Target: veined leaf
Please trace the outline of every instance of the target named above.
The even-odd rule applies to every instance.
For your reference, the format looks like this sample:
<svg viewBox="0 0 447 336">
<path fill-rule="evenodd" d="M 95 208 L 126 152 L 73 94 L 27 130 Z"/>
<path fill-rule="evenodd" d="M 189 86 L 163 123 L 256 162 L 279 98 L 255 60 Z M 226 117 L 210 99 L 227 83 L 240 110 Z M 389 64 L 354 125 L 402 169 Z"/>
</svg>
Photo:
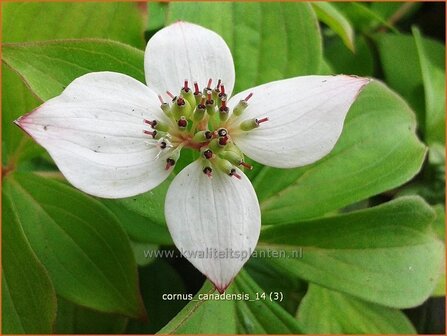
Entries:
<svg viewBox="0 0 447 336">
<path fill-rule="evenodd" d="M 2 36 L 3 42 L 16 42 L 74 38 L 105 38 L 115 40 L 140 48 L 144 47 L 143 30 L 143 19 L 139 12 L 136 4 L 123 2 L 107 3 L 61 2 L 20 2 L 18 3 L 2 3 L 2 10 L 3 27 Z"/>
<path fill-rule="evenodd" d="M 156 244 L 173 244 L 172 239 L 165 223 L 164 206 L 165 196 L 172 179 L 169 178 L 156 188 L 146 193 L 127 198 L 116 200 L 112 200 L 102 199 L 101 201 L 117 216 L 121 223 L 128 233 L 131 239 L 137 242 L 146 242 Z"/>
<path fill-rule="evenodd" d="M 24 174 L 15 173 L 7 176 L 4 187 L 10 196 L 12 210 L 28 239 L 33 250 L 46 268 L 55 287 L 57 294 L 77 304 L 105 312 L 118 313 L 133 317 L 142 317 L 144 312 L 138 290 L 136 265 L 127 236 L 111 213 L 97 201 L 63 184 L 45 179 L 32 174 Z"/>
<path fill-rule="evenodd" d="M 60 297 L 58 297 L 58 311 L 55 326 L 55 334 L 119 334 L 123 333 L 128 320 L 126 317 L 115 314 L 109 314 L 85 308 L 75 304 Z"/>
<path fill-rule="evenodd" d="M 334 6 L 328 2 L 312 2 L 311 4 L 317 15 L 318 19 L 328 25 L 335 33 L 339 35 L 346 47 L 350 49 L 353 53 L 355 51 L 354 40 L 354 31 L 348 19 Z"/>
<path fill-rule="evenodd" d="M 312 334 L 416 334 L 416 331 L 408 319 L 401 311 L 361 300 L 351 296 L 324 288 L 314 284 L 310 284 L 308 291 L 302 301 L 298 311 L 297 317 L 305 326 L 306 332 Z"/>
<path fill-rule="evenodd" d="M 276 302 L 270 301 L 269 294 L 263 299 L 261 295 L 263 291 L 251 278 L 243 269 L 238 275 L 233 283 L 224 294 L 218 294 L 208 280 L 191 302 L 167 325 L 159 333 L 163 334 L 204 333 L 231 333 L 254 334 L 258 333 L 267 334 L 294 334 L 301 333 L 301 328 L 298 322 L 280 306 Z M 214 323 L 217 316 L 220 323 Z"/>
<path fill-rule="evenodd" d="M 403 96 L 417 114 L 420 132 L 426 137 L 426 109 L 424 103 L 425 98 L 423 78 L 421 70 L 421 66 L 415 40 L 413 36 L 401 34 L 381 34 L 376 36 L 377 44 L 381 62 L 383 67 L 385 78 L 389 86 Z M 422 45 L 428 62 L 436 68 L 443 69 L 445 60 L 445 47 L 437 41 L 426 38 L 422 38 Z"/>
<path fill-rule="evenodd" d="M 55 292 L 47 272 L 30 247 L 20 225 L 20 219 L 14 208 L 10 193 L 4 190 L 2 202 L 2 318 L 2 334 L 50 334 L 53 328 L 53 324 L 56 317 L 56 297 Z"/>
<path fill-rule="evenodd" d="M 431 226 L 435 216 L 431 207 L 418 197 L 402 197 L 390 202 L 376 207 L 347 214 L 284 225 L 278 225 L 267 227 L 262 230 L 260 239 L 266 247 L 289 251 L 288 257 L 272 259 L 275 266 L 288 271 L 290 276 L 299 278 L 373 302 L 394 308 L 405 308 L 419 305 L 430 296 L 440 275 L 444 252 L 444 245 L 437 237 Z M 302 248 L 301 254 L 293 253 Z"/>
<path fill-rule="evenodd" d="M 426 140 L 429 144 L 437 141 L 445 144 L 445 120 L 446 100 L 445 93 L 446 89 L 445 82 L 445 64 L 442 63 L 442 66 L 437 66 L 430 58 L 429 52 L 424 45 L 424 42 L 418 29 L 414 28 L 413 33 L 415 39 L 424 86 L 425 98 L 425 106 L 426 110 L 425 117 L 425 136 Z M 445 47 L 444 49 L 444 58 L 445 56 Z"/>
</svg>

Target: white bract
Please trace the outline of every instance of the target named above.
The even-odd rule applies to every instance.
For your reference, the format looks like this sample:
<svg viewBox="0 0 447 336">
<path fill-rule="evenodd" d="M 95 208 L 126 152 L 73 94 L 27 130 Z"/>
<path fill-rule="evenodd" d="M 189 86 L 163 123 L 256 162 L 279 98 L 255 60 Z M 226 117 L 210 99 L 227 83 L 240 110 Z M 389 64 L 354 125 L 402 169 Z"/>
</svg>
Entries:
<svg viewBox="0 0 447 336">
<path fill-rule="evenodd" d="M 84 192 L 104 198 L 123 198 L 143 193 L 157 186 L 170 175 L 183 149 L 197 150 L 199 158 L 184 169 L 174 179 L 166 196 L 165 215 L 169 230 L 177 247 L 191 263 L 211 280 L 220 292 L 224 291 L 239 271 L 257 244 L 261 223 L 260 209 L 254 189 L 242 170 L 252 168 L 244 160 L 244 154 L 265 165 L 282 168 L 292 168 L 312 163 L 329 153 L 340 136 L 346 113 L 368 79 L 349 76 L 306 76 L 277 81 L 255 87 L 231 97 L 235 79 L 234 63 L 229 48 L 221 37 L 208 29 L 185 22 L 178 22 L 161 30 L 153 36 L 147 45 L 144 62 L 147 86 L 126 75 L 109 72 L 90 73 L 76 79 L 59 95 L 15 122 L 48 151 L 68 181 Z"/>
</svg>

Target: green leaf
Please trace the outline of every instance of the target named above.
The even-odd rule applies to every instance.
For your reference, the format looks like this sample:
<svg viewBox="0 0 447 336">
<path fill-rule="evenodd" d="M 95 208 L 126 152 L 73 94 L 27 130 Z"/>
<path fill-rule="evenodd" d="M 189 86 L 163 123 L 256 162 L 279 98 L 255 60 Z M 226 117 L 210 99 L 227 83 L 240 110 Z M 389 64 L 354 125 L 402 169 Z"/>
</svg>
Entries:
<svg viewBox="0 0 447 336">
<path fill-rule="evenodd" d="M 320 66 L 320 71 L 319 69 L 318 75 L 331 75 L 335 73 L 334 69 L 332 67 L 326 59 L 323 59 L 323 60 Z"/>
<path fill-rule="evenodd" d="M 133 317 L 142 317 L 144 312 L 138 290 L 136 265 L 127 236 L 111 213 L 97 201 L 65 185 L 30 174 L 15 173 L 7 176 L 4 187 L 8 190 L 15 215 L 36 254 L 45 266 L 55 287 L 57 294 L 77 304 L 105 312 L 118 313 Z"/>
<path fill-rule="evenodd" d="M 29 112 L 41 103 L 29 90 L 17 74 L 2 64 L 2 118 L 2 150 L 2 163 L 9 169 L 15 169 L 24 160 L 40 155 L 44 150 L 38 145 L 27 135 L 12 122 L 17 118 Z"/>
<path fill-rule="evenodd" d="M 437 234 L 439 239 L 445 241 L 446 233 L 446 220 L 445 209 L 443 204 L 438 204 L 433 206 L 433 210 L 434 210 L 436 214 L 436 218 L 433 224 L 434 229 Z"/>
<path fill-rule="evenodd" d="M 18 3 L 2 3 L 2 12 L 3 25 L 2 38 L 3 42 L 12 42 L 37 41 L 53 39 L 82 38 L 106 38 L 122 42 L 140 48 L 144 48 L 143 29 L 143 19 L 139 12 L 136 3 L 127 3 L 123 2 L 107 3 L 67 2 L 62 3 L 54 2 L 22 2 Z"/>
<path fill-rule="evenodd" d="M 422 3 L 414 2 L 370 2 L 370 9 L 384 19 L 393 24 L 395 24 L 399 21 L 406 19 L 412 15 L 421 7 Z"/>
<path fill-rule="evenodd" d="M 438 204 L 432 207 L 435 212 L 436 216 L 435 220 L 433 223 L 433 227 L 439 239 L 445 242 L 446 232 L 445 209 L 443 204 Z M 440 277 L 437 285 L 432 295 L 436 297 L 439 296 L 446 296 L 446 268 L 444 263 L 442 267 L 442 273 Z"/>
<path fill-rule="evenodd" d="M 278 3 L 204 2 L 187 3 L 181 2 L 171 2 L 167 11 L 167 24 L 180 20 L 190 21 L 206 27 L 220 34 L 228 44 L 232 52 L 235 64 L 236 74 L 236 81 L 235 92 L 240 91 L 264 83 L 284 78 L 317 73 L 322 59 L 321 37 L 316 17 L 310 5 L 305 3 L 276 2 Z"/>
<path fill-rule="evenodd" d="M 277 267 L 287 270 L 292 277 L 296 277 L 373 302 L 395 308 L 411 307 L 421 304 L 432 292 L 439 276 L 445 248 L 433 231 L 431 224 L 434 218 L 434 211 L 420 197 L 403 197 L 393 201 L 376 207 L 347 214 L 284 225 L 271 226 L 263 229 L 261 233 L 261 241 L 268 247 L 290 251 L 286 257 L 273 259 Z"/>
<path fill-rule="evenodd" d="M 14 210 L 14 206 L 10 194 L 4 190 L 2 204 L 2 320 L 2 334 L 51 334 L 56 316 L 56 295 L 47 272 L 32 250 L 21 228 L 19 218 Z"/>
<path fill-rule="evenodd" d="M 421 67 L 414 37 L 409 35 L 382 34 L 376 36 L 377 45 L 386 81 L 390 87 L 398 92 L 410 105 L 416 112 L 418 119 L 420 131 L 425 132 L 425 121 L 424 90 Z M 427 56 L 428 54 L 430 61 L 436 68 L 442 68 L 445 57 L 445 47 L 440 43 L 431 39 L 423 38 L 423 46 Z"/>
<path fill-rule="evenodd" d="M 408 319 L 401 311 L 361 300 L 354 297 L 311 284 L 300 306 L 297 317 L 305 326 L 306 333 L 313 334 L 416 334 L 416 331 Z"/>
<path fill-rule="evenodd" d="M 55 326 L 55 333 L 60 334 L 119 334 L 123 333 L 127 323 L 128 318 L 114 314 L 106 314 L 79 306 L 72 303 L 60 297 L 58 299 L 58 309 L 57 318 Z"/>
<path fill-rule="evenodd" d="M 140 269 L 140 280 L 142 296 L 149 316 L 148 321 L 141 321 L 131 320 L 125 333 L 132 334 L 153 334 L 158 331 L 180 312 L 188 302 L 188 296 L 183 281 L 174 268 L 164 260 L 158 259 L 148 266 Z M 175 293 L 185 299 L 177 299 L 173 300 L 166 299 L 166 295 Z"/>
<path fill-rule="evenodd" d="M 131 241 L 131 245 L 136 262 L 138 266 L 145 266 L 155 261 L 156 259 L 159 248 L 159 246 L 148 243 L 146 243 Z"/>
<path fill-rule="evenodd" d="M 156 244 L 173 244 L 172 239 L 166 226 L 164 214 L 164 203 L 166 194 L 172 179 L 169 178 L 156 188 L 146 193 L 132 197 L 116 200 L 109 200 L 103 199 L 102 202 L 119 218 L 121 223 L 133 241 L 140 242 L 144 242 Z"/>
<path fill-rule="evenodd" d="M 324 50 L 325 58 L 333 69 L 332 73 L 337 73 L 352 74 L 360 76 L 372 76 L 374 72 L 374 60 L 372 52 L 365 39 L 363 36 L 359 36 L 355 41 L 355 51 L 354 53 L 347 49 L 339 39 L 333 38 L 328 40 Z"/>
<path fill-rule="evenodd" d="M 236 304 L 238 320 L 238 331 L 242 334 L 298 334 L 302 333 L 302 329 L 301 324 L 274 301 L 275 293 L 264 292 L 249 275 L 246 271 L 242 270 L 235 279 L 234 291 L 242 296 L 248 292 L 250 300 L 237 300 Z M 265 298 L 262 298 L 262 293 L 266 294 Z M 278 293 L 280 301 L 281 293 Z M 259 295 L 260 299 L 257 300 L 257 295 Z"/>
<path fill-rule="evenodd" d="M 338 2 L 333 5 L 344 14 L 354 26 L 356 29 L 367 33 L 381 26 L 391 30 L 392 31 L 397 33 L 398 31 L 393 27 L 392 23 L 388 22 L 381 14 L 371 9 L 366 3 L 350 2 Z"/>
<path fill-rule="evenodd" d="M 231 300 L 210 300 L 198 299 L 206 295 L 212 295 L 215 291 L 214 287 L 208 280 L 201 289 L 183 309 L 162 329 L 157 333 L 162 334 L 232 334 L 237 333 L 235 315 L 235 303 Z M 231 287 L 225 292 L 231 295 L 233 292 Z M 219 319 L 219 323 L 215 322 Z"/>
<path fill-rule="evenodd" d="M 296 169 L 284 170 L 265 167 L 253 181 L 261 205 L 263 224 L 283 224 L 319 216 L 398 186 L 408 181 L 419 171 L 425 156 L 426 148 L 415 135 L 416 122 L 413 113 L 403 100 L 378 81 L 368 84 L 349 111 L 342 134 L 335 147 L 329 155 L 314 164 Z"/>
<path fill-rule="evenodd" d="M 165 12 L 168 6 L 168 4 L 167 3 L 159 2 L 148 2 L 147 5 L 148 14 L 147 19 L 147 29 L 150 31 L 158 30 L 164 26 L 166 18 L 166 16 Z"/>
<path fill-rule="evenodd" d="M 446 90 L 445 79 L 445 65 L 443 61 L 439 67 L 438 64 L 440 63 L 430 59 L 433 57 L 426 48 L 422 37 L 418 29 L 414 28 L 413 33 L 415 39 L 424 86 L 426 114 L 425 115 L 425 136 L 426 140 L 429 144 L 437 141 L 445 144 L 445 119 L 446 101 L 445 94 Z M 444 57 L 445 59 L 445 47 L 443 51 Z"/>
<path fill-rule="evenodd" d="M 433 297 L 445 297 L 446 295 L 446 275 L 445 266 L 443 266 L 443 269 L 441 275 L 437 284 L 436 287 L 431 295 Z"/>
<path fill-rule="evenodd" d="M 98 71 L 112 71 L 126 74 L 144 82 L 143 63 L 143 52 L 118 42 L 103 40 L 69 40 L 65 41 L 56 41 L 33 43 L 3 44 L 3 62 L 19 74 L 29 86 L 32 91 L 42 100 L 46 100 L 60 94 L 67 85 L 76 78 L 86 73 Z"/>
<path fill-rule="evenodd" d="M 331 3 L 325 2 L 312 2 L 311 4 L 319 20 L 323 22 L 331 28 L 340 37 L 347 48 L 354 52 L 355 48 L 354 43 L 354 31 L 348 19 L 335 7 Z"/>
<path fill-rule="evenodd" d="M 255 258 L 252 256 L 244 267 L 256 283 L 261 287 L 263 292 L 283 292 L 283 299 L 278 303 L 288 312 L 294 315 L 297 309 L 299 303 L 306 291 L 307 287 L 307 283 L 303 281 L 299 281 L 295 278 L 291 279 L 288 275 L 288 272 L 275 268 L 270 259 L 266 258 Z"/>
<path fill-rule="evenodd" d="M 234 283 L 230 286 L 224 294 L 218 294 L 210 282 L 208 281 L 185 308 L 167 325 L 158 333 L 163 334 L 175 334 L 190 333 L 207 334 L 212 333 L 217 334 L 221 333 L 230 334 L 240 333 L 245 334 L 266 333 L 277 334 L 294 334 L 301 333 L 301 329 L 297 321 L 275 302 L 270 301 L 268 292 L 265 299 L 256 299 L 256 294 L 260 295 L 264 292 L 250 277 L 245 271 L 241 271 L 236 278 Z M 218 317 L 220 323 L 214 323 Z"/>
</svg>

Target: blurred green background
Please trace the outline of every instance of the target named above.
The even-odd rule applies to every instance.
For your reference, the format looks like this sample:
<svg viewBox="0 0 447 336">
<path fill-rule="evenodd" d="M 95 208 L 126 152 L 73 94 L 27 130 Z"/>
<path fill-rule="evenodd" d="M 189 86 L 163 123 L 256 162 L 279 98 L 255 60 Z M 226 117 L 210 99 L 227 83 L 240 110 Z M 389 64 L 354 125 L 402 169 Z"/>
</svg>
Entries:
<svg viewBox="0 0 447 336">
<path fill-rule="evenodd" d="M 445 333 L 445 270 L 440 269 L 444 259 L 445 219 L 445 6 L 444 2 L 422 3 L 228 3 L 130 3 L 2 3 L 2 333 L 162 333 L 337 333 L 376 334 Z M 39 106 L 44 101 L 59 94 L 75 78 L 87 72 L 108 70 L 125 73 L 144 82 L 143 53 L 147 40 L 162 27 L 179 19 L 198 23 L 219 33 L 227 42 L 233 54 L 236 70 L 236 92 L 269 81 L 301 75 L 342 73 L 377 78 L 362 93 L 349 112 L 342 136 L 331 154 L 310 166 L 289 170 L 274 169 L 257 164 L 249 174 L 261 203 L 263 227 L 259 248 L 290 246 L 303 249 L 303 259 L 251 259 L 227 291 L 231 294 L 282 293 L 283 301 L 214 301 L 162 300 L 162 293 L 206 293 L 213 290 L 201 274 L 176 252 L 165 224 L 163 212 L 164 199 L 170 180 L 149 193 L 122 200 L 97 200 L 68 185 L 45 150 L 13 124 L 13 120 Z M 145 252 L 154 250 L 173 251 L 173 257 L 147 258 Z M 176 171 L 192 161 L 192 156 L 184 155 Z"/>
</svg>

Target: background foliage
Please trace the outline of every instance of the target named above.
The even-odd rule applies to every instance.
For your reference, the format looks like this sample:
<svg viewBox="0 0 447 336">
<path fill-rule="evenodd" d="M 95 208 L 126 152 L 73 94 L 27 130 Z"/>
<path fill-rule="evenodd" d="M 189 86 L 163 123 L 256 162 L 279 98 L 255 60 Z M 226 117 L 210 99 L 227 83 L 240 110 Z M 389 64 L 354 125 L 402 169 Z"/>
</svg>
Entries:
<svg viewBox="0 0 447 336">
<path fill-rule="evenodd" d="M 48 3 L 2 3 L 2 92 L 2 295 L 2 333 L 345 333 L 444 333 L 445 270 L 443 271 L 445 224 L 445 84 L 444 5 L 440 3 L 163 3 Z M 345 73 L 378 78 L 361 93 L 349 113 L 342 136 L 331 154 L 312 165 L 287 171 L 258 165 L 249 174 L 261 203 L 263 226 L 258 250 L 303 248 L 303 258 L 251 259 L 226 292 L 234 294 L 283 293 L 283 300 L 232 301 L 162 300 L 162 293 L 212 293 L 213 287 L 186 261 L 178 257 L 164 221 L 163 204 L 169 181 L 147 194 L 120 200 L 95 199 L 67 185 L 48 154 L 11 122 L 60 92 L 76 77 L 92 71 L 117 71 L 144 82 L 143 61 L 145 41 L 163 26 L 180 19 L 198 23 L 221 34 L 232 50 L 236 69 L 236 92 L 265 82 L 299 75 Z M 145 258 L 144 250 L 173 250 L 173 258 Z M 192 158 L 185 155 L 175 169 L 185 166 Z"/>
</svg>

